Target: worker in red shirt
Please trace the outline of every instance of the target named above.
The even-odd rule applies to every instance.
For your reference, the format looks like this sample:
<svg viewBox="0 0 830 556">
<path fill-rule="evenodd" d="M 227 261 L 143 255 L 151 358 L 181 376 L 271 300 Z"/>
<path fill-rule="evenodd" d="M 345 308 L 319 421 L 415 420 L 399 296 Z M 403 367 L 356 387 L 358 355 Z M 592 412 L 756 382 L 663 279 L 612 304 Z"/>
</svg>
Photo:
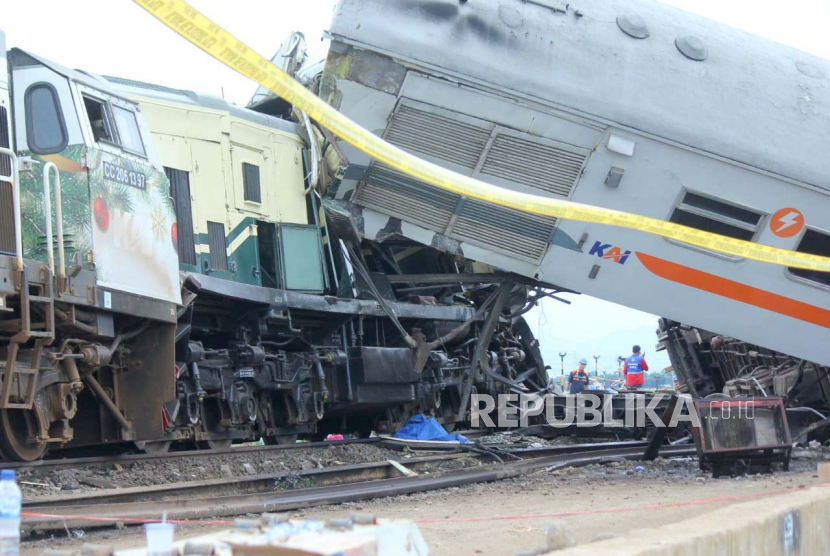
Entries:
<svg viewBox="0 0 830 556">
<path fill-rule="evenodd" d="M 641 354 L 641 349 L 639 345 L 634 345 L 632 349 L 632 355 L 625 359 L 623 368 L 626 378 L 626 386 L 630 389 L 636 389 L 640 387 L 644 384 L 644 372 L 650 370 L 644 358 Z"/>
</svg>

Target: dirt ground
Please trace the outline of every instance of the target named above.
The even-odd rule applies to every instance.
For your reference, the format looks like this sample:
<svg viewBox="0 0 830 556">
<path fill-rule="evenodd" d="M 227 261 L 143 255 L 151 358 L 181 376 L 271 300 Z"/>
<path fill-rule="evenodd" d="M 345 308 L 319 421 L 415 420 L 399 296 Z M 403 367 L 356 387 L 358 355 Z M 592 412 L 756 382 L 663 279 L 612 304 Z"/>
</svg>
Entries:
<svg viewBox="0 0 830 556">
<path fill-rule="evenodd" d="M 664 460 L 641 465 L 637 462 L 616 462 L 577 469 L 538 472 L 521 478 L 494 483 L 470 485 L 443 490 L 292 512 L 288 517 L 321 520 L 358 514 L 372 514 L 378 517 L 416 520 L 434 554 L 523 554 L 546 545 L 545 527 L 556 521 L 571 531 L 576 542 L 583 543 L 638 528 L 649 528 L 690 518 L 740 501 L 749 495 L 778 492 L 818 483 L 816 464 L 830 459 L 830 450 L 820 449 L 797 451 L 792 471 L 730 479 L 714 479 L 697 469 L 695 458 Z M 87 542 L 121 548 L 140 546 L 143 539 L 141 528 L 129 527 L 122 530 L 70 531 L 71 539 L 64 535 L 28 540 L 23 546 L 23 554 L 40 554 L 49 547 L 64 550 L 76 548 Z M 177 539 L 190 538 L 216 531 L 228 526 L 187 525 L 177 528 Z"/>
</svg>

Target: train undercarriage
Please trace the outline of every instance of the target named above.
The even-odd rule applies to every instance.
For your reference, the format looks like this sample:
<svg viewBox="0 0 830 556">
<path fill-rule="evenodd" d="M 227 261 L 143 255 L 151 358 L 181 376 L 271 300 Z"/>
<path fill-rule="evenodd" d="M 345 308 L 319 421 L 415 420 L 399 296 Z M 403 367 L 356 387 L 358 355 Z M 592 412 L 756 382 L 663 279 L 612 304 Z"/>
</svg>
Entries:
<svg viewBox="0 0 830 556">
<path fill-rule="evenodd" d="M 159 318 L 172 308 L 96 287 L 91 271 L 77 269 L 55 278 L 47 264 L 27 260 L 24 272 L 12 270 L 13 257 L 0 257 L 1 300 L 0 331 L 4 338 L 0 359 L 4 362 L 0 392 L 0 454 L 4 459 L 29 461 L 41 458 L 51 449 L 112 444 L 156 453 L 178 448 L 218 449 L 262 438 L 268 444 L 289 443 L 299 439 L 321 439 L 330 433 L 391 434 L 417 412 L 433 415 L 449 430 L 468 422 L 471 393 L 553 393 L 537 342 L 521 315 L 543 295 L 541 288 L 511 274 L 380 274 L 377 259 L 366 256 L 360 263 L 375 282 L 372 288 L 354 279 L 354 298 L 323 296 L 245 285 L 198 274 L 183 273 L 182 306 L 175 307 L 174 316 Z M 791 414 L 791 426 L 797 431 L 821 420 L 830 405 L 828 368 L 717 334 L 661 318 L 659 339 L 668 351 L 682 390 L 699 399 L 718 392 L 736 396 L 784 396 Z M 440 305 L 430 292 L 456 300 L 455 305 Z"/>
<path fill-rule="evenodd" d="M 95 285 L 93 271 L 71 268 L 64 278 L 53 276 L 48 264 L 26 260 L 24 272 L 13 270 L 15 258 L 0 256 L 3 310 L 0 316 L 3 367 L 0 412 L 0 452 L 4 459 L 30 461 L 43 457 L 48 450 L 111 444 L 162 453 L 172 446 L 217 449 L 261 438 L 270 444 L 322 438 L 333 432 L 367 436 L 373 431 L 391 434 L 417 412 L 433 415 L 449 430 L 469 419 L 468 397 L 474 392 L 549 392 L 548 376 L 535 338 L 521 317 L 543 290 L 511 275 L 438 274 L 382 276 L 375 246 L 353 260 L 374 283 L 355 281 L 348 288 L 355 297 L 332 297 L 246 285 L 199 274 L 182 273 L 182 306 L 162 304 L 122 292 L 107 291 Z"/>
<path fill-rule="evenodd" d="M 783 397 L 794 440 L 811 425 L 816 438 L 828 439 L 828 429 L 817 425 L 827 422 L 825 417 L 830 410 L 830 368 L 737 339 L 661 318 L 658 331 L 660 341 L 668 353 L 681 390 L 695 398 L 725 395 L 732 397 L 748 398 Z"/>
</svg>

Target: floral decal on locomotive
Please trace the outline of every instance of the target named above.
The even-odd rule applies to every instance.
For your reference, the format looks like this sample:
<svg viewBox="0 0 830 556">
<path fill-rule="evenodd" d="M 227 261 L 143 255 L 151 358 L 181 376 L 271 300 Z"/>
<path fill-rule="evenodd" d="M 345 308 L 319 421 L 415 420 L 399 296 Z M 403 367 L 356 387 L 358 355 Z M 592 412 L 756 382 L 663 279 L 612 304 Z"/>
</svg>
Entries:
<svg viewBox="0 0 830 556">
<path fill-rule="evenodd" d="M 178 287 L 178 279 L 171 280 L 171 257 L 176 261 L 177 232 L 175 212 L 166 176 L 152 167 L 84 145 L 71 145 L 59 153 L 48 155 L 23 154 L 31 156 L 31 168 L 21 173 L 21 204 L 24 252 L 24 258 L 46 261 L 45 211 L 42 184 L 43 168 L 46 162 L 53 162 L 60 172 L 62 197 L 63 227 L 67 264 L 71 265 L 77 252 L 83 265 L 94 264 L 99 283 L 116 285 L 135 292 L 175 300 Z M 53 221 L 53 234 L 58 229 Z M 53 220 L 57 217 L 53 206 Z"/>
</svg>

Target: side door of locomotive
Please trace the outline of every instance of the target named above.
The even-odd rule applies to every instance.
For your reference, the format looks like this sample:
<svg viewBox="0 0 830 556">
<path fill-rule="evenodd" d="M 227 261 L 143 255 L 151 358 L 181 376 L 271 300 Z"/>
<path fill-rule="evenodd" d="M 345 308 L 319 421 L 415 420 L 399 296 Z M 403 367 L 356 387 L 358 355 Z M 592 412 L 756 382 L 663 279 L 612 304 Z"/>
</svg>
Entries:
<svg viewBox="0 0 830 556">
<path fill-rule="evenodd" d="M 99 285 L 150 297 L 179 303 L 180 299 L 174 201 L 170 196 L 169 183 L 158 160 L 147 126 L 137 104 L 85 83 L 74 82 L 74 99 L 87 145 L 86 164 L 88 171 L 91 217 L 89 223 L 94 251 L 94 259 Z"/>
</svg>

